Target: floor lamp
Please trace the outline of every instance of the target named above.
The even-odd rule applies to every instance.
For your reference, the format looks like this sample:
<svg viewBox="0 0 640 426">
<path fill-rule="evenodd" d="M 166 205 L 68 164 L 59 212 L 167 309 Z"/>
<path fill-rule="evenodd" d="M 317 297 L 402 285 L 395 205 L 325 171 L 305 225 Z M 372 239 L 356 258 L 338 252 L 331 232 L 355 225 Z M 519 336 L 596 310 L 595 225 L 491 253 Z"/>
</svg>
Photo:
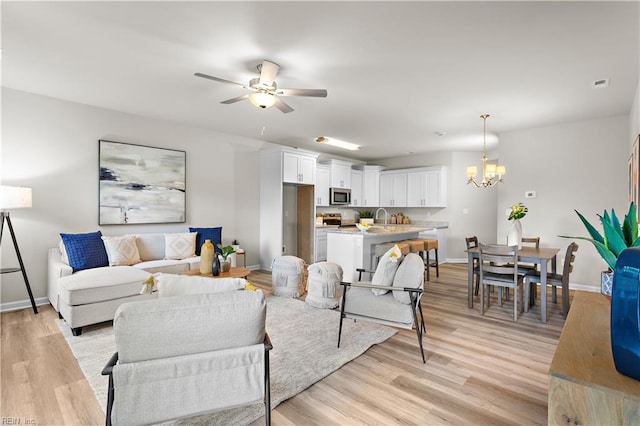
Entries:
<svg viewBox="0 0 640 426">
<path fill-rule="evenodd" d="M 31 188 L 24 187 L 6 186 L 2 185 L 0 188 L 0 208 L 2 219 L 2 224 L 0 228 L 0 248 L 2 239 L 5 221 L 7 223 L 11 236 L 20 267 L 18 268 L 0 268 L 0 274 L 11 273 L 21 271 L 23 276 L 34 313 L 37 314 L 38 312 L 34 299 L 20 252 L 10 217 L 9 210 L 17 208 L 30 208 L 32 205 L 32 192 Z"/>
</svg>

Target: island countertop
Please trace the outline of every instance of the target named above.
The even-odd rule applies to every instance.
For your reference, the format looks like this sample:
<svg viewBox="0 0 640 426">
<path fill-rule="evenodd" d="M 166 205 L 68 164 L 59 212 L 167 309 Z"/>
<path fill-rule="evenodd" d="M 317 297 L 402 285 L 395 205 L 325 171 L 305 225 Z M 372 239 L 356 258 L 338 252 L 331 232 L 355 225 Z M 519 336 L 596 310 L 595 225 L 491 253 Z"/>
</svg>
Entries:
<svg viewBox="0 0 640 426">
<path fill-rule="evenodd" d="M 430 230 L 434 228 L 405 225 L 372 225 L 365 233 L 356 227 L 328 228 L 326 233 L 337 233 L 344 234 L 361 235 L 366 238 L 377 237 L 383 235 L 389 235 L 413 233 L 417 233 Z"/>
</svg>

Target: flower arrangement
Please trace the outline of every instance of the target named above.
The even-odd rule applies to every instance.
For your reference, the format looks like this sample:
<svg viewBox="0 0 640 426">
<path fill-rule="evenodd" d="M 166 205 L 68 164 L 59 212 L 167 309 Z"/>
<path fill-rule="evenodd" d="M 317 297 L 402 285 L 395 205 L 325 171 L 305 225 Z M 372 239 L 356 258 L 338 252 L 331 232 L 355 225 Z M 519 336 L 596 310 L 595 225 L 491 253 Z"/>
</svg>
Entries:
<svg viewBox="0 0 640 426">
<path fill-rule="evenodd" d="M 518 220 L 524 218 L 527 212 L 528 212 L 528 208 L 522 203 L 516 203 L 511 207 L 511 211 L 509 215 L 508 220 Z"/>
</svg>

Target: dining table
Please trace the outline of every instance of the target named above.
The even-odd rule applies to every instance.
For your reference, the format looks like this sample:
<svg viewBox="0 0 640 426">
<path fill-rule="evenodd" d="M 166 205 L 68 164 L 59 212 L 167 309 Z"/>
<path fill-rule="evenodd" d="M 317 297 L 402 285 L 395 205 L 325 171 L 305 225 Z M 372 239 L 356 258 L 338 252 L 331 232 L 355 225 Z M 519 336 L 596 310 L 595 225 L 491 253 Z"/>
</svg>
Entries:
<svg viewBox="0 0 640 426">
<path fill-rule="evenodd" d="M 551 260 L 551 272 L 556 273 L 556 256 L 561 248 L 541 247 L 537 248 L 535 247 L 523 246 L 518 251 L 518 261 L 540 264 L 541 290 L 541 322 L 546 323 L 547 286 L 548 264 Z M 473 287 L 473 258 L 479 258 L 479 247 L 474 247 L 467 250 L 468 258 L 468 307 L 473 309 L 473 298 L 474 294 Z"/>
</svg>

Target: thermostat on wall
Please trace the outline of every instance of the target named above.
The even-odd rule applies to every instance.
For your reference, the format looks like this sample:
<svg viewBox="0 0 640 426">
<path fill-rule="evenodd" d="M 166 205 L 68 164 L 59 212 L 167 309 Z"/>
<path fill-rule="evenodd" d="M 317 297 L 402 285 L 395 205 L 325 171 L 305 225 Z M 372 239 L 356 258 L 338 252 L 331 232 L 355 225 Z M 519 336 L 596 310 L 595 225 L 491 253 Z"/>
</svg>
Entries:
<svg viewBox="0 0 640 426">
<path fill-rule="evenodd" d="M 536 191 L 526 191 L 525 194 L 525 198 L 536 198 Z"/>
</svg>

